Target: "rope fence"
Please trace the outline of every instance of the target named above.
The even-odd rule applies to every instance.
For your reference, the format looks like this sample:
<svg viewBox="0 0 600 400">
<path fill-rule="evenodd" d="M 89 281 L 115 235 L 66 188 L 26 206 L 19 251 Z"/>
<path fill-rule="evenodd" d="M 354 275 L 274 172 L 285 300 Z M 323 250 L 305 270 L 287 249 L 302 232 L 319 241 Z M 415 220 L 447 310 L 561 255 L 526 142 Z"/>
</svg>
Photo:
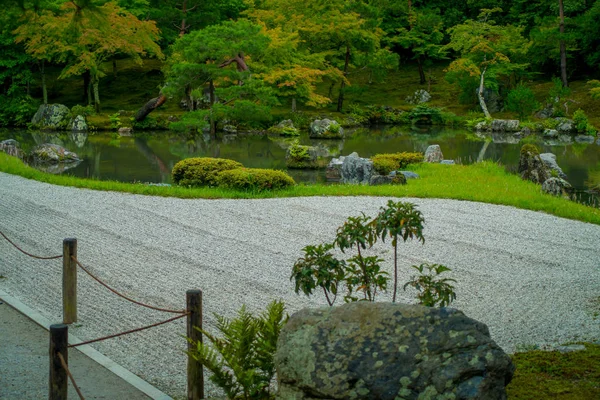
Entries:
<svg viewBox="0 0 600 400">
<path fill-rule="evenodd" d="M 0 235 L 13 246 L 24 254 L 37 259 L 47 260 L 63 258 L 63 324 L 50 326 L 50 398 L 60 400 L 67 399 L 67 376 L 71 381 L 80 399 L 85 400 L 68 367 L 67 357 L 69 348 L 73 348 L 145 330 L 172 322 L 187 316 L 187 327 L 188 365 L 187 371 L 188 383 L 188 400 L 198 400 L 204 398 L 204 381 L 202 364 L 188 354 L 195 342 L 202 342 L 202 336 L 199 332 L 202 328 L 202 292 L 198 290 L 190 290 L 186 292 L 186 310 L 175 310 L 153 306 L 133 299 L 113 288 L 96 276 L 77 259 L 77 239 L 63 239 L 63 254 L 58 256 L 44 257 L 33 255 L 23 250 L 0 231 Z M 74 344 L 68 345 L 68 324 L 77 322 L 77 266 L 94 280 L 114 294 L 136 305 L 157 311 L 171 313 L 178 315 L 163 321 L 133 329 Z"/>
</svg>

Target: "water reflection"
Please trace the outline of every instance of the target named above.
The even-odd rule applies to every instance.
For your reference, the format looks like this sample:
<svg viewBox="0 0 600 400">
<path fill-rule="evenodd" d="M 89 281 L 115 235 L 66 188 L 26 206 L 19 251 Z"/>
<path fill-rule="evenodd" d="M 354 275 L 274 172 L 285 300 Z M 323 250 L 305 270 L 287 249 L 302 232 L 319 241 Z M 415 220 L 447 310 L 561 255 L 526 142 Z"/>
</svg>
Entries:
<svg viewBox="0 0 600 400">
<path fill-rule="evenodd" d="M 136 133 L 134 137 L 120 137 L 113 133 L 61 133 L 31 132 L 23 130 L 0 130 L 0 140 L 11 138 L 16 139 L 27 152 L 35 145 L 45 143 L 54 143 L 78 154 L 83 161 L 72 168 L 58 172 L 87 178 L 136 182 L 171 183 L 170 172 L 175 163 L 182 159 L 192 157 L 218 157 L 236 160 L 248 167 L 286 169 L 285 160 L 286 150 L 295 139 L 251 134 L 224 134 L 215 138 L 202 134 L 179 135 L 169 132 L 152 132 Z M 314 140 L 305 135 L 298 138 L 301 143 L 318 147 L 321 155 L 325 157 L 336 157 L 356 152 L 365 158 L 375 154 L 405 151 L 425 151 L 430 144 L 439 144 L 446 159 L 452 159 L 462 163 L 471 163 L 480 160 L 500 161 L 510 170 L 516 170 L 522 144 L 517 137 L 510 135 L 479 136 L 468 131 L 442 128 L 377 127 L 348 130 L 345 138 L 340 140 Z M 600 187 L 600 146 L 596 144 L 573 143 L 558 139 L 548 139 L 527 137 L 526 141 L 535 143 L 542 151 L 556 154 L 558 163 L 567 175 L 570 183 L 580 191 Z M 290 170 L 290 174 L 299 182 L 325 182 L 325 171 L 306 171 Z"/>
</svg>

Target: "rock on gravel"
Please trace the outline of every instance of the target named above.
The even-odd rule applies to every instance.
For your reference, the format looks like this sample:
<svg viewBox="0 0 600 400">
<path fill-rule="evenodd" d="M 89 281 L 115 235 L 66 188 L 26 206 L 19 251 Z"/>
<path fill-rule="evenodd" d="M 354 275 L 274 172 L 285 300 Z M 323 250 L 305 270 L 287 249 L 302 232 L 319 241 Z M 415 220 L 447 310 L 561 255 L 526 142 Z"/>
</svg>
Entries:
<svg viewBox="0 0 600 400">
<path fill-rule="evenodd" d="M 185 290 L 203 289 L 206 328 L 214 332 L 214 312 L 231 317 L 245 303 L 251 312 L 262 310 L 272 299 L 284 299 L 290 314 L 302 308 L 326 305 L 325 300 L 318 294 L 312 298 L 296 295 L 289 279 L 291 268 L 305 245 L 332 241 L 336 229 L 348 217 L 364 212 L 373 216 L 389 199 L 372 197 L 316 197 L 256 200 L 186 200 L 104 192 L 54 186 L 0 173 L 0 230 L 29 252 L 42 255 L 61 254 L 63 238 L 78 237 L 78 259 L 107 283 L 136 299 L 167 308 L 185 309 Z M 600 282 L 600 226 L 563 219 L 541 213 L 473 202 L 429 199 L 403 199 L 417 203 L 425 218 L 425 245 L 415 242 L 399 244 L 401 285 L 414 273 L 410 266 L 424 262 L 445 264 L 453 270 L 448 276 L 456 279 L 457 300 L 452 305 L 488 326 L 493 340 L 507 352 L 513 352 L 517 345 L 555 346 L 570 341 L 597 341 L 600 337 L 600 318 L 593 319 L 593 299 L 597 299 Z M 185 322 L 180 320 L 148 330 L 94 344 L 95 348 L 172 396 L 185 396 Z M 61 321 L 61 260 L 45 261 L 28 258 L 1 239 L 0 250 L 0 288 L 54 321 Z M 78 281 L 79 325 L 72 328 L 74 334 L 86 340 L 168 319 L 173 315 L 145 309 L 120 299 L 81 273 Z M 392 250 L 388 242 L 376 244 L 375 253 L 386 260 L 387 271 L 391 271 Z M 399 291 L 401 302 L 415 303 L 415 293 Z M 381 295 L 379 301 L 390 301 L 389 293 Z M 213 387 L 208 387 L 208 396 L 217 393 Z"/>
</svg>

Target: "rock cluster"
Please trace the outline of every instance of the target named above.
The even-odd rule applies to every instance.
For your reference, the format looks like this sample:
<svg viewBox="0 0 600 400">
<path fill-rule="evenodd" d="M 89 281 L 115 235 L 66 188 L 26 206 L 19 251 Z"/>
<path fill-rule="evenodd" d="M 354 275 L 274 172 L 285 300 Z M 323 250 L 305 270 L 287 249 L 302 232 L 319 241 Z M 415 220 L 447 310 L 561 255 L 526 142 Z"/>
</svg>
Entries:
<svg viewBox="0 0 600 400">
<path fill-rule="evenodd" d="M 336 120 L 324 119 L 322 120 L 315 120 L 310 124 L 309 135 L 312 138 L 339 138 L 343 137 L 344 130 Z"/>
</svg>

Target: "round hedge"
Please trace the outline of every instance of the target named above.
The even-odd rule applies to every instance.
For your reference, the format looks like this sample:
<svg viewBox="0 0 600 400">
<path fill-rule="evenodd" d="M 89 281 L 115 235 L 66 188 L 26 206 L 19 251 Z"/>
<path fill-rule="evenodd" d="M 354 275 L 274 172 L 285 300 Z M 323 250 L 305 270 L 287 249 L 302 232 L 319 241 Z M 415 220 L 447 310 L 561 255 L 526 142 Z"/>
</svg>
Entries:
<svg viewBox="0 0 600 400">
<path fill-rule="evenodd" d="M 421 163 L 424 157 L 422 152 L 402 152 L 400 153 L 394 153 L 378 154 L 372 157 L 374 168 L 380 175 L 386 175 L 395 170 L 403 169 L 409 164 L 414 164 Z"/>
<path fill-rule="evenodd" d="M 273 190 L 280 189 L 295 185 L 295 181 L 287 173 L 277 170 L 245 168 L 240 168 L 223 171 L 218 174 L 217 181 L 219 187 L 241 190 L 255 190 L 259 191 L 266 190 Z"/>
<path fill-rule="evenodd" d="M 190 158 L 179 161 L 174 167 L 172 171 L 173 183 L 183 186 L 213 186 L 217 184 L 217 176 L 219 172 L 244 167 L 241 163 L 233 160 L 217 158 L 210 158 Z"/>
</svg>

